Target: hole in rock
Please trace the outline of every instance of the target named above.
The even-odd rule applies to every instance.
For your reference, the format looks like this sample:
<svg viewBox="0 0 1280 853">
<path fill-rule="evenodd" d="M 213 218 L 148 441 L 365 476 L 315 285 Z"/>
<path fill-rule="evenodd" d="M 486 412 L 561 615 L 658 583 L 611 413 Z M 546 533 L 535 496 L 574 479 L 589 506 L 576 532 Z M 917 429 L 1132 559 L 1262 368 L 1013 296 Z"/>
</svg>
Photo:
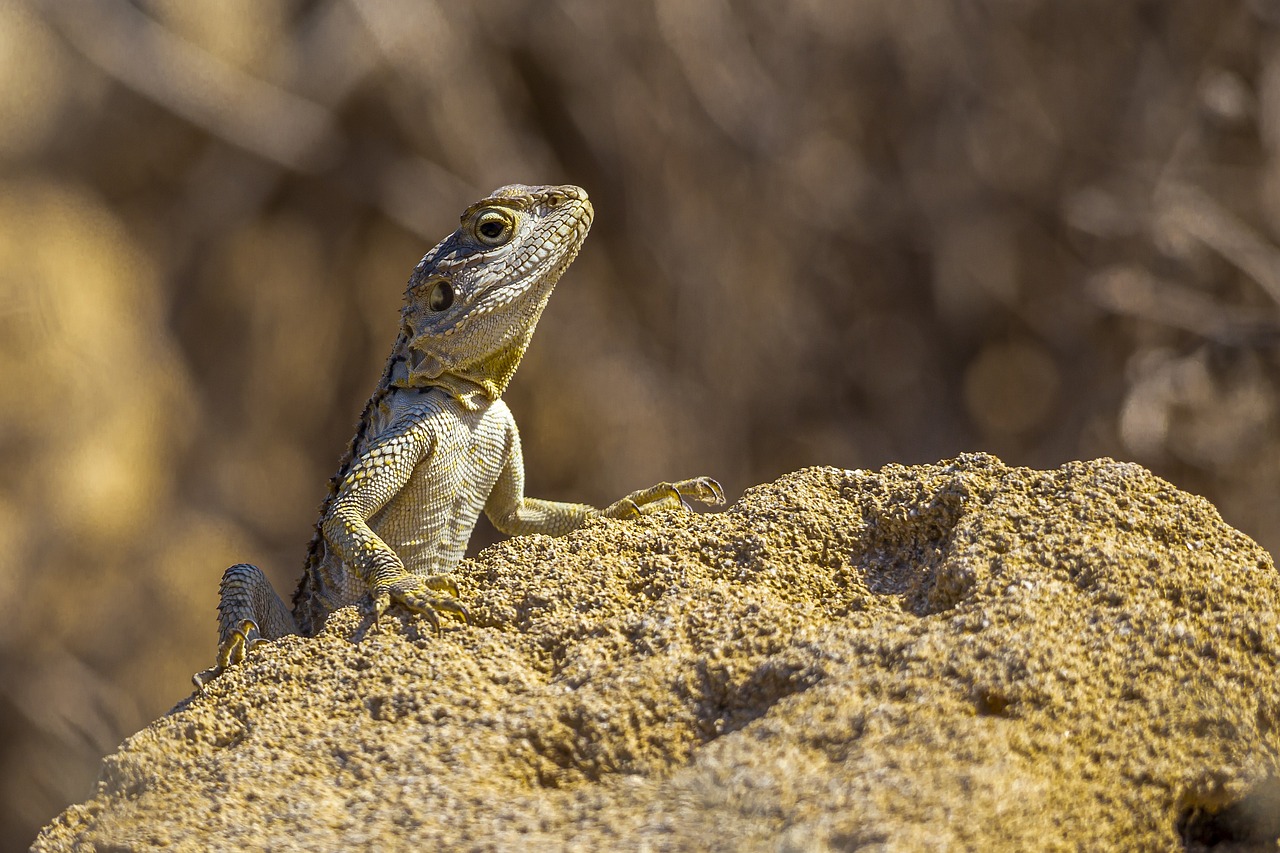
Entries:
<svg viewBox="0 0 1280 853">
<path fill-rule="evenodd" d="M 1184 849 L 1189 851 L 1224 850 L 1275 850 L 1280 842 L 1280 778 L 1270 777 L 1256 785 L 1242 797 L 1217 807 L 1201 803 L 1188 804 L 1179 811 L 1176 828 Z"/>
</svg>

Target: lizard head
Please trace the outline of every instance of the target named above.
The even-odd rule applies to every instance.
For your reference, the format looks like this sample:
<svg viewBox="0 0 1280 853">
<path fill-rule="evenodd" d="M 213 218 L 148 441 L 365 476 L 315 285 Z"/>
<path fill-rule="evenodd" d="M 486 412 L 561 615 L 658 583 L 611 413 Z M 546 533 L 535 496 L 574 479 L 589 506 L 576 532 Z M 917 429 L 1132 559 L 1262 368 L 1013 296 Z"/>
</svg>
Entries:
<svg viewBox="0 0 1280 853">
<path fill-rule="evenodd" d="M 442 385 L 466 404 L 477 393 L 496 400 L 505 389 L 515 371 L 556 282 L 575 257 L 585 239 L 594 214 L 586 192 L 575 186 L 538 186 L 511 185 L 500 188 L 462 213 L 460 227 L 423 257 L 410 279 L 403 311 L 403 362 L 393 382 L 412 387 Z"/>
</svg>

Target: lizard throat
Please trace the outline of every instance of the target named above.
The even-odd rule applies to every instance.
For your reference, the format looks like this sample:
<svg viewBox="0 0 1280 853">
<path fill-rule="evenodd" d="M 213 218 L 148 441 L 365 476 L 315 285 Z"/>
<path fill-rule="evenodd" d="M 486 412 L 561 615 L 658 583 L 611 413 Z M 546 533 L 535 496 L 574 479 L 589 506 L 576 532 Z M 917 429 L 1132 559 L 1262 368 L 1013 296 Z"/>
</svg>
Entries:
<svg viewBox="0 0 1280 853">
<path fill-rule="evenodd" d="M 458 400 L 466 409 L 475 410 L 479 408 L 478 396 L 492 401 L 500 398 L 516 372 L 533 331 L 532 326 L 526 333 L 495 352 L 467 364 L 450 364 L 430 352 L 417 349 L 411 344 L 406 347 L 406 357 L 392 379 L 392 384 L 405 388 L 440 387 Z"/>
</svg>

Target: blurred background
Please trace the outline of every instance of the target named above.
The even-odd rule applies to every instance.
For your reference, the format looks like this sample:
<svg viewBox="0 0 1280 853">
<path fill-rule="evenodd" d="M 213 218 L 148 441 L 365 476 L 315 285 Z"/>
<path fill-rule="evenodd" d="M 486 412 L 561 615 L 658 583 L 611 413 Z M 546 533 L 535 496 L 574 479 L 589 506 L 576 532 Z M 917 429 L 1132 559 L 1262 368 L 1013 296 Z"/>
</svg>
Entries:
<svg viewBox="0 0 1280 853">
<path fill-rule="evenodd" d="M 0 0 L 0 786 L 0 847 L 21 847 L 62 807 L 90 796 L 101 756 L 190 692 L 189 675 L 214 661 L 217 578 L 230 562 L 261 563 L 286 597 L 296 582 L 319 502 L 393 339 L 406 276 L 470 203 L 504 182 L 575 183 L 588 189 L 598 212 L 591 239 L 557 291 L 507 399 L 522 429 L 531 495 L 601 504 L 662 479 L 710 473 L 732 494 L 802 466 L 930 462 L 979 449 L 1037 468 L 1104 455 L 1137 461 L 1218 505 L 1226 519 L 1273 550 L 1280 545 L 1280 358 L 1280 1 L 1176 0 L 640 0 L 489 0 L 485 2 Z"/>
</svg>

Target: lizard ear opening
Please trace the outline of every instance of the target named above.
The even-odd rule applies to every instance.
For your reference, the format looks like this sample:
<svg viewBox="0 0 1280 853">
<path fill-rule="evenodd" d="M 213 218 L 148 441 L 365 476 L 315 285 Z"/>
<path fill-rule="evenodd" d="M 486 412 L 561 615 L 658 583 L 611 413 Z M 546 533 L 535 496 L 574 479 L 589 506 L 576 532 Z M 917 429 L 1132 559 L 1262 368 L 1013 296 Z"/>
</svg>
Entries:
<svg viewBox="0 0 1280 853">
<path fill-rule="evenodd" d="M 453 287 L 448 280 L 439 280 L 432 287 L 427 299 L 428 307 L 434 312 L 443 312 L 453 305 L 455 296 Z"/>
</svg>

